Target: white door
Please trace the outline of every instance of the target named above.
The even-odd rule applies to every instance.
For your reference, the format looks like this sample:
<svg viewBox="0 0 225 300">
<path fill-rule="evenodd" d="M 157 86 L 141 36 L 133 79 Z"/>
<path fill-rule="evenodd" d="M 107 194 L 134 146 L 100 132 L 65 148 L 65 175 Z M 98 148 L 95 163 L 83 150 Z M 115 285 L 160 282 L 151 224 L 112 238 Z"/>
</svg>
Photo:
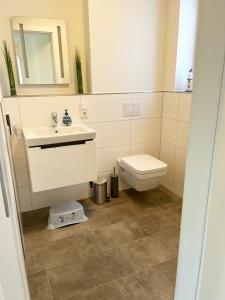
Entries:
<svg viewBox="0 0 225 300">
<path fill-rule="evenodd" d="M 213 159 L 211 179 L 209 191 L 208 204 L 204 239 L 200 272 L 200 275 L 198 288 L 197 299 L 202 300 L 225 300 L 225 236 L 224 232 L 225 224 L 225 74 L 224 79 L 223 89 L 221 95 L 220 107 L 215 144 Z"/>
<path fill-rule="evenodd" d="M 15 196 L 8 152 L 3 122 L 2 114 L 0 112 L 0 300 L 28 300 L 30 299 L 23 256 L 22 245 L 17 212 Z"/>
<path fill-rule="evenodd" d="M 225 279 L 225 241 L 224 237 L 225 215 L 225 191 L 224 152 L 220 152 L 224 147 L 221 141 L 219 148 L 215 147 L 219 133 L 218 130 L 221 125 L 223 104 L 224 100 L 222 85 L 224 75 L 225 39 L 225 0 L 199 0 L 199 8 L 195 74 L 191 119 L 186 171 L 183 207 L 182 211 L 181 230 L 178 265 L 175 300 L 225 300 L 225 292 L 224 285 Z M 213 184 L 220 192 L 220 197 L 216 196 L 212 198 Z M 220 136 L 225 140 L 224 131 L 220 128 Z M 221 169 L 213 170 L 216 162 Z M 214 177 L 214 171 L 218 173 L 216 181 Z M 223 155 L 223 159 L 218 160 L 218 155 Z"/>
</svg>

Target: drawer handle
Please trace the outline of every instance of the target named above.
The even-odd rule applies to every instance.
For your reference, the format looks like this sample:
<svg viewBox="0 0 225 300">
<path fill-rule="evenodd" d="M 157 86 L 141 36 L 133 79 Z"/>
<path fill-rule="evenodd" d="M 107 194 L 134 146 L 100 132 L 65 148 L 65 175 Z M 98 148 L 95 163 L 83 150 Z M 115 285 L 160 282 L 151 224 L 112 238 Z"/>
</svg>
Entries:
<svg viewBox="0 0 225 300">
<path fill-rule="evenodd" d="M 93 141 L 93 139 L 86 139 L 88 140 L 83 140 L 67 142 L 51 144 L 38 145 L 34 146 L 29 146 L 29 148 L 38 148 L 45 149 L 61 147 L 76 145 L 80 145 L 84 144 L 89 141 Z"/>
</svg>

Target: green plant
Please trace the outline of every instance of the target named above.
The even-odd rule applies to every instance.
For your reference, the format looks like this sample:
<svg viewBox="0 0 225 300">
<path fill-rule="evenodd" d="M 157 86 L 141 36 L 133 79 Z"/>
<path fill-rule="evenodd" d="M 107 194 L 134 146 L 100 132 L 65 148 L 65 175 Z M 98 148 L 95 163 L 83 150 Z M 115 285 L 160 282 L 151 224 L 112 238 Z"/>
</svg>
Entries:
<svg viewBox="0 0 225 300">
<path fill-rule="evenodd" d="M 3 46 L 2 49 L 5 60 L 6 65 L 8 74 L 9 82 L 10 86 L 10 90 L 11 96 L 15 96 L 16 95 L 16 91 L 15 80 L 13 71 L 12 62 L 9 50 L 7 44 L 5 40 L 3 40 L 2 43 Z"/>
<path fill-rule="evenodd" d="M 82 68 L 80 55 L 77 49 L 76 50 L 75 56 L 76 66 L 76 70 L 77 80 L 78 92 L 79 94 L 83 94 L 83 87 L 82 72 Z"/>
</svg>

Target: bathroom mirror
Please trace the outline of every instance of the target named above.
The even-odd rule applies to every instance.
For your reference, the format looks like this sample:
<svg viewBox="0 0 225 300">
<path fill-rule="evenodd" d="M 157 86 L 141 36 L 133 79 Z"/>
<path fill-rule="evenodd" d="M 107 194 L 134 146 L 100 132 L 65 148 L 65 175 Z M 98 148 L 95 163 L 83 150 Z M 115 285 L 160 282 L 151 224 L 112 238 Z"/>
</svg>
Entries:
<svg viewBox="0 0 225 300">
<path fill-rule="evenodd" d="M 22 85 L 28 85 L 70 84 L 68 54 L 67 46 L 66 25 L 63 20 L 46 19 L 13 17 L 12 22 L 13 37 L 14 43 L 19 83 Z"/>
</svg>

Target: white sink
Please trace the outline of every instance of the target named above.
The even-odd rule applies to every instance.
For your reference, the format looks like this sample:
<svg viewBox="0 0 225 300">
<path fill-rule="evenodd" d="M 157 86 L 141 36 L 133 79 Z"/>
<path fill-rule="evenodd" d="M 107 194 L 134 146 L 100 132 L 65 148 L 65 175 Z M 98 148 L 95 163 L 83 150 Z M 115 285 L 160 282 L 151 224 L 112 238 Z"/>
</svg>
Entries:
<svg viewBox="0 0 225 300">
<path fill-rule="evenodd" d="M 81 123 L 72 126 L 54 127 L 56 128 L 48 127 L 39 127 L 27 128 L 23 128 L 23 132 L 26 144 L 30 147 L 45 145 L 50 144 L 65 143 L 79 141 L 90 140 L 94 139 L 96 135 L 96 131 Z"/>
</svg>

